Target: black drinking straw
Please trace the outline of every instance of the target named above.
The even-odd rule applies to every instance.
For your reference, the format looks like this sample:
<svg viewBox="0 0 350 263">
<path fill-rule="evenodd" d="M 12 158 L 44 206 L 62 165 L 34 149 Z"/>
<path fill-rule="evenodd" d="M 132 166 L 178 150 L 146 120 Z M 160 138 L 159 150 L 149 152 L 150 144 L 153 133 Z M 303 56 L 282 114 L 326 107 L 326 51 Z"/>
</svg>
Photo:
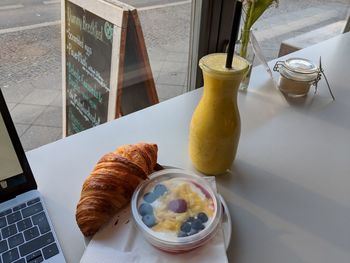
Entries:
<svg viewBox="0 0 350 263">
<path fill-rule="evenodd" d="M 237 40 L 240 23 L 242 10 L 242 2 L 238 0 L 235 5 L 235 10 L 234 14 L 232 27 L 230 39 L 229 43 L 227 56 L 226 61 L 226 68 L 232 68 L 232 62 L 234 53 L 235 45 L 235 44 Z"/>
</svg>

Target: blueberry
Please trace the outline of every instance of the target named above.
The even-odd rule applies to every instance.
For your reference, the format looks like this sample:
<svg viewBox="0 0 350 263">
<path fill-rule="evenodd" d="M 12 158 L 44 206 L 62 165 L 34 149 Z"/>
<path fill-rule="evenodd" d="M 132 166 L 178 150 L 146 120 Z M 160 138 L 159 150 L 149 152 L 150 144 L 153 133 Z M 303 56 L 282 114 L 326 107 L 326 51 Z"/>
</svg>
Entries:
<svg viewBox="0 0 350 263">
<path fill-rule="evenodd" d="M 176 213 L 183 213 L 187 211 L 187 204 L 185 200 L 183 199 L 178 199 L 170 201 L 168 205 L 168 209 Z"/>
<path fill-rule="evenodd" d="M 154 216 L 152 215 L 146 214 L 148 215 L 143 216 L 142 219 L 142 220 L 145 224 L 147 226 L 150 228 L 154 226 L 156 224 L 156 220 Z"/>
<path fill-rule="evenodd" d="M 191 223 L 196 219 L 193 217 L 189 217 L 186 221 L 186 222 Z"/>
<path fill-rule="evenodd" d="M 150 204 L 146 203 L 142 203 L 139 208 L 139 213 L 142 217 L 143 216 L 148 214 L 153 215 L 153 208 Z"/>
<path fill-rule="evenodd" d="M 191 228 L 191 224 L 187 222 L 186 222 L 182 224 L 180 228 L 181 230 L 182 231 L 186 233 L 190 232 Z"/>
<path fill-rule="evenodd" d="M 198 233 L 198 230 L 192 228 L 188 234 L 186 235 L 190 236 L 195 234 Z"/>
<path fill-rule="evenodd" d="M 188 234 L 182 231 L 180 231 L 177 236 L 180 237 L 186 237 L 187 235 Z"/>
<path fill-rule="evenodd" d="M 146 193 L 143 197 L 143 198 L 147 203 L 151 203 L 155 201 L 157 198 L 157 197 L 154 193 L 150 192 Z"/>
<path fill-rule="evenodd" d="M 197 218 L 203 223 L 204 223 L 208 221 L 208 217 L 204 212 L 200 212 L 199 214 L 198 212 Z"/>
<path fill-rule="evenodd" d="M 154 189 L 153 192 L 153 193 L 159 197 L 160 196 L 164 195 L 168 190 L 163 184 L 157 184 Z"/>
<path fill-rule="evenodd" d="M 195 219 L 192 224 L 191 227 L 192 225 L 192 229 L 199 230 L 201 230 L 205 228 L 201 220 L 197 219 Z"/>
</svg>

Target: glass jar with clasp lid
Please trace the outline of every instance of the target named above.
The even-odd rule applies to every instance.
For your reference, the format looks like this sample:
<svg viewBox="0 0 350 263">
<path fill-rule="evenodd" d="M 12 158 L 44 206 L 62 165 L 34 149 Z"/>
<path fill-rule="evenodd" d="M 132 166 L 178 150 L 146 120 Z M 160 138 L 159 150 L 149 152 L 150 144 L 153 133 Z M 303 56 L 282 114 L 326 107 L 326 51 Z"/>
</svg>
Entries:
<svg viewBox="0 0 350 263">
<path fill-rule="evenodd" d="M 318 82 L 321 78 L 321 73 L 320 69 L 314 63 L 309 60 L 301 58 L 291 58 L 284 61 L 277 61 L 274 67 L 274 71 L 280 72 L 280 77 L 278 82 L 278 86 L 281 91 L 285 94 L 291 97 L 299 97 L 306 96 L 309 90 L 312 85 L 316 86 Z"/>
</svg>

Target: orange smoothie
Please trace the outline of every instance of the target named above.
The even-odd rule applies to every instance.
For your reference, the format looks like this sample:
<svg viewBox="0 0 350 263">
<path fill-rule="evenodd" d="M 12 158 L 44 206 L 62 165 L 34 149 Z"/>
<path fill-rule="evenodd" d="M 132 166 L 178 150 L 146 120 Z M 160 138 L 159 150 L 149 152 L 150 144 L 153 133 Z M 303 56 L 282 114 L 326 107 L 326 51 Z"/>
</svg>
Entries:
<svg viewBox="0 0 350 263">
<path fill-rule="evenodd" d="M 239 56 L 234 56 L 231 69 L 225 68 L 226 53 L 209 54 L 199 61 L 199 65 L 202 70 L 204 79 L 204 90 L 203 95 L 193 115 L 190 127 L 189 146 L 189 154 L 193 164 L 196 169 L 205 174 L 212 175 L 224 174 L 231 166 L 236 154 L 240 133 L 240 118 L 237 103 L 237 92 L 240 84 L 247 70 L 249 65 L 247 61 Z"/>
</svg>

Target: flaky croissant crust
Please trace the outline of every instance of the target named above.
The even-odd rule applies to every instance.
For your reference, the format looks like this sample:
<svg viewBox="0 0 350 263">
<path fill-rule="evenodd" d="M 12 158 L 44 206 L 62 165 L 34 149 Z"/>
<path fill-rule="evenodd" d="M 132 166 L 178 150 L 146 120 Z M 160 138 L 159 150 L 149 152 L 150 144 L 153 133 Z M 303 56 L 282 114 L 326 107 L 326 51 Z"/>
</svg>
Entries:
<svg viewBox="0 0 350 263">
<path fill-rule="evenodd" d="M 115 214 L 129 204 L 133 193 L 135 189 L 154 169 L 157 163 L 157 153 L 158 149 L 156 144 L 139 143 L 132 145 L 123 145 L 113 152 L 108 153 L 101 158 L 85 181 L 82 188 L 80 199 L 77 205 L 76 214 L 76 221 L 82 233 L 86 236 L 90 236 L 94 234 Z"/>
</svg>

